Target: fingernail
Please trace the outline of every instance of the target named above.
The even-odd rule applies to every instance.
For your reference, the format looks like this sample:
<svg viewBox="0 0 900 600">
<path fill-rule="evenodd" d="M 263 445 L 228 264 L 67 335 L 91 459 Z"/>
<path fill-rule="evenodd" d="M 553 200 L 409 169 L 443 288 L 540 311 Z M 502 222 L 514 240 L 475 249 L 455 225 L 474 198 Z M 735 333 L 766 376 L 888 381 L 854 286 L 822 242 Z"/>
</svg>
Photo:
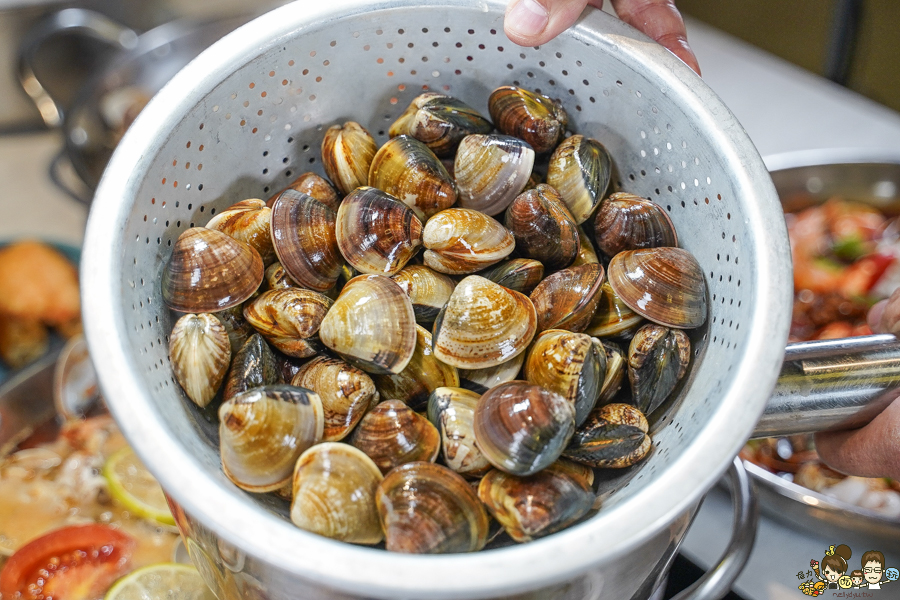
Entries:
<svg viewBox="0 0 900 600">
<path fill-rule="evenodd" d="M 519 0 L 511 10 L 506 19 L 506 28 L 522 36 L 534 36 L 540 34 L 547 26 L 549 19 L 549 15 L 546 9 L 534 0 Z"/>
</svg>

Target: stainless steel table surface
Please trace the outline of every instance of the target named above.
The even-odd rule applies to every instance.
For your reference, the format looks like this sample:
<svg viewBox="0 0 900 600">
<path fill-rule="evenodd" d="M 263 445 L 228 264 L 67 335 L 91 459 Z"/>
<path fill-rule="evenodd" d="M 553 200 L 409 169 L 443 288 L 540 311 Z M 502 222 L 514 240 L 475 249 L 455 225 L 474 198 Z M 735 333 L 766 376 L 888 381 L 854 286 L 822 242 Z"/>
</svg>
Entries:
<svg viewBox="0 0 900 600">
<path fill-rule="evenodd" d="M 829 148 L 854 148 L 900 152 L 900 117 L 897 113 L 695 21 L 688 20 L 689 37 L 700 61 L 705 79 L 735 113 L 764 157 L 790 151 Z M 53 187 L 45 171 L 60 142 L 57 134 L 48 132 L 0 137 L 0 213 L 0 240 L 34 236 L 78 245 L 83 237 L 85 210 Z M 808 570 L 810 559 L 821 560 L 830 545 L 848 543 L 855 553 L 849 565 L 858 565 L 860 553 L 873 548 L 863 547 L 867 540 L 833 540 L 819 537 L 815 531 L 799 531 L 762 517 L 755 550 L 735 589 L 749 600 L 800 598 L 796 573 Z M 708 497 L 682 549 L 696 563 L 707 566 L 715 560 L 727 542 L 731 521 L 730 503 L 724 492 L 716 488 Z M 896 582 L 875 593 L 888 598 L 900 597 L 900 582 Z M 886 552 L 889 566 L 900 567 L 900 556 Z"/>
</svg>

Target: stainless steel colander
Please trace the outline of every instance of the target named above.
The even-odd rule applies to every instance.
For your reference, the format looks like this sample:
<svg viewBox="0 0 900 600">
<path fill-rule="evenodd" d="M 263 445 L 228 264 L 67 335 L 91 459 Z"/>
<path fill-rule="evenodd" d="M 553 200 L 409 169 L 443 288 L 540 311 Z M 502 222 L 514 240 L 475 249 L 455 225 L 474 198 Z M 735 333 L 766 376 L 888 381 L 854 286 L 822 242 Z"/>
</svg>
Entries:
<svg viewBox="0 0 900 600">
<path fill-rule="evenodd" d="M 534 590 L 577 579 L 583 596 L 628 598 L 677 545 L 694 506 L 731 463 L 763 409 L 781 366 L 791 309 L 791 278 L 787 238 L 777 197 L 762 160 L 734 116 L 695 74 L 661 47 L 614 18 L 593 10 L 558 39 L 538 48 L 518 48 L 502 34 L 502 0 L 332 0 L 328 2 L 298 1 L 253 21 L 220 41 L 183 70 L 148 106 L 120 144 L 97 191 L 87 231 L 82 271 L 87 335 L 109 405 L 133 446 L 185 513 L 178 512 L 192 555 L 217 593 L 274 598 L 487 598 Z M 174 319 L 160 301 L 159 277 L 175 238 L 188 227 L 204 224 L 212 214 L 245 197 L 267 197 L 306 170 L 321 171 L 319 148 L 325 127 L 350 119 L 361 122 L 382 143 L 392 122 L 422 90 L 446 91 L 486 113 L 488 92 L 502 84 L 520 85 L 560 99 L 571 117 L 571 130 L 602 140 L 614 158 L 616 187 L 653 199 L 671 214 L 683 246 L 697 257 L 707 276 L 711 311 L 707 326 L 694 334 L 694 365 L 690 379 L 654 426 L 654 451 L 642 466 L 603 481 L 604 507 L 587 522 L 533 543 L 474 554 L 433 557 L 405 556 L 333 542 L 296 529 L 285 517 L 283 507 L 237 490 L 221 473 L 214 427 L 183 397 L 168 362 L 167 337 Z"/>
</svg>

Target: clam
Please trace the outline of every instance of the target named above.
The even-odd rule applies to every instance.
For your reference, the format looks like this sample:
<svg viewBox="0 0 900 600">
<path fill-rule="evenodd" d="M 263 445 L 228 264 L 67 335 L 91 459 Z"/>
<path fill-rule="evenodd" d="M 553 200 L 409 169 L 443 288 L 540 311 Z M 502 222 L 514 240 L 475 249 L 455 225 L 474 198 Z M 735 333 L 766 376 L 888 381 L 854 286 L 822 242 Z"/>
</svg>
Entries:
<svg viewBox="0 0 900 600">
<path fill-rule="evenodd" d="M 410 361 L 415 350 L 416 336 L 414 312 L 409 298 L 391 278 L 378 275 L 361 275 L 348 282 L 322 322 L 320 333 L 321 341 L 347 361 L 367 372 L 376 374 L 400 373 Z"/>
<path fill-rule="evenodd" d="M 178 237 L 161 279 L 161 288 L 163 300 L 168 307 L 178 312 L 197 313 L 222 311 L 245 301 L 256 291 L 263 279 L 264 265 L 258 253 L 250 246 L 216 230 L 199 227 L 194 227 L 185 231 Z"/>
<path fill-rule="evenodd" d="M 441 437 L 434 425 L 427 419 L 414 411 L 400 400 L 388 400 L 378 404 L 364 416 L 349 438 L 349 443 L 369 456 L 383 473 L 387 473 L 393 468 L 403 464 L 418 461 L 435 462 L 440 448 Z"/>
<path fill-rule="evenodd" d="M 391 126 L 389 130 L 390 137 L 408 135 L 422 142 L 436 155 L 440 157 L 452 156 L 461 140 L 468 135 L 490 133 L 493 128 L 492 124 L 471 107 L 459 100 L 443 94 L 428 92 L 416 97 L 405 111 Z"/>
<path fill-rule="evenodd" d="M 336 235 L 336 214 L 324 204 L 307 195 L 288 189 L 278 197 L 273 206 L 271 228 L 274 247 L 280 262 L 291 279 L 302 287 L 321 292 L 326 291 L 333 287 L 338 278 L 343 262 Z"/>
<path fill-rule="evenodd" d="M 589 335 L 600 338 L 609 338 L 619 340 L 625 340 L 630 339 L 638 328 L 645 323 L 645 319 L 630 309 L 614 292 L 608 280 L 602 284 L 600 299 L 598 307 L 585 331 Z"/>
<path fill-rule="evenodd" d="M 620 390 L 626 373 L 627 358 L 624 352 L 617 344 L 603 340 L 603 341 L 592 338 L 595 344 L 599 344 L 606 354 L 606 370 L 597 401 L 595 406 L 602 406 L 610 402 Z"/>
<path fill-rule="evenodd" d="M 493 91 L 488 100 L 490 115 L 498 130 L 505 134 L 517 137 L 531 145 L 536 153 L 541 154 L 553 150 L 564 133 L 568 122 L 568 116 L 560 104 L 549 98 L 518 87 L 504 86 Z"/>
<path fill-rule="evenodd" d="M 523 352 L 496 366 L 478 369 L 459 370 L 460 382 L 461 387 L 482 394 L 494 386 L 517 379 L 527 354 Z"/>
<path fill-rule="evenodd" d="M 584 425 L 577 430 L 564 454 L 568 458 L 595 468 L 623 468 L 631 466 L 643 459 L 649 453 L 652 443 L 648 433 L 648 423 L 641 411 L 627 404 L 608 404 L 594 410 Z"/>
<path fill-rule="evenodd" d="M 370 167 L 368 185 L 381 190 L 403 202 L 413 210 L 418 218 L 425 219 L 453 205 L 457 198 L 456 187 L 453 180 L 441 162 L 425 144 L 405 134 L 390 140 L 381 147 L 376 154 Z"/>
<path fill-rule="evenodd" d="M 369 169 L 372 161 L 377 151 L 377 144 L 368 131 L 356 122 L 348 121 L 343 126 L 335 125 L 327 130 L 323 139 L 321 150 L 323 165 L 327 175 L 343 195 L 348 194 L 358 187 L 367 185 Z"/>
<path fill-rule="evenodd" d="M 283 353 L 300 358 L 310 357 L 319 352 L 321 347 L 316 336 L 323 321 L 333 302 L 322 294 L 309 290 L 297 288 L 266 291 L 244 307 L 244 316 L 248 323 L 270 343 Z"/>
<path fill-rule="evenodd" d="M 489 519 L 474 491 L 462 477 L 446 467 L 426 462 L 413 462 L 401 466 L 388 473 L 376 491 L 376 502 L 388 551 L 425 554 L 470 552 L 482 549 L 487 542 Z"/>
<path fill-rule="evenodd" d="M 444 363 L 465 369 L 480 369 L 499 365 L 522 353 L 531 341 L 536 331 L 536 316 L 530 300 L 522 294 L 502 287 L 479 276 L 474 275 L 465 278 L 459 283 L 435 322 L 433 337 L 433 348 L 435 357 Z"/>
<path fill-rule="evenodd" d="M 432 334 L 422 326 L 416 325 L 416 341 L 415 350 L 407 366 L 399 374 L 374 375 L 373 380 L 378 391 L 382 397 L 401 401 L 418 411 L 424 410 L 430 394 L 437 388 L 446 386 L 458 387 L 460 383 L 457 369 L 438 360 L 432 353 Z"/>
<path fill-rule="evenodd" d="M 274 352 L 277 366 L 281 382 L 291 382 L 296 375 L 305 363 L 311 359 L 305 358 L 300 358 L 292 357 L 275 350 Z"/>
<path fill-rule="evenodd" d="M 221 321 L 211 314 L 188 314 L 181 317 L 176 323 L 169 337 L 169 355 L 175 377 L 190 399 L 201 408 L 207 406 L 218 390 L 226 374 L 231 356 L 231 346 L 227 332 Z"/>
<path fill-rule="evenodd" d="M 500 261 L 511 253 L 515 247 L 515 240 L 512 234 L 497 221 L 483 213 L 463 208 L 450 208 L 435 215 L 426 223 L 422 237 L 425 246 L 424 261 L 426 265 L 437 271 L 452 275 L 470 274 L 479 271 Z"/>
<path fill-rule="evenodd" d="M 602 284 L 604 280 L 604 268 L 598 264 L 589 264 L 561 270 L 545 278 L 534 290 L 530 296 L 535 308 L 537 316 L 538 331 L 549 329 L 564 329 L 576 332 L 583 332 L 590 322 L 599 304 Z"/>
<path fill-rule="evenodd" d="M 280 262 L 276 261 L 267 267 L 264 276 L 265 283 L 268 290 L 284 289 L 300 287 L 290 276 Z"/>
<path fill-rule="evenodd" d="M 272 263 L 276 258 L 275 251 L 273 247 L 270 229 L 272 211 L 261 199 L 247 199 L 233 205 L 210 219 L 206 224 L 207 228 L 217 230 L 251 246 L 258 252 L 265 265 Z"/>
<path fill-rule="evenodd" d="M 481 397 L 476 407 L 474 427 L 476 442 L 486 458 L 495 467 L 510 474 L 526 476 L 531 475 L 550 465 L 559 457 L 575 430 L 575 410 L 571 403 L 558 394 L 527 382 L 516 380 L 493 387 Z"/>
<path fill-rule="evenodd" d="M 327 180 L 315 173 L 311 172 L 307 172 L 302 174 L 287 187 L 272 196 L 266 203 L 271 209 L 278 197 L 285 191 L 290 189 L 309 196 L 321 202 L 333 211 L 337 211 L 340 200 L 337 192 L 331 184 Z"/>
<path fill-rule="evenodd" d="M 319 356 L 303 365 L 291 381 L 292 385 L 309 389 L 317 393 L 322 402 L 324 413 L 324 430 L 322 439 L 327 442 L 338 441 L 346 437 L 362 418 L 367 410 L 378 402 L 379 395 L 371 378 L 364 372 L 338 359 L 323 356 Z"/>
<path fill-rule="evenodd" d="M 219 312 L 213 313 L 224 325 L 230 341 L 232 354 L 238 353 L 237 352 L 254 332 L 252 328 L 245 320 L 242 312 L 243 308 L 241 305 L 237 305 Z"/>
<path fill-rule="evenodd" d="M 677 246 L 678 242 L 674 226 L 666 211 L 654 202 L 630 193 L 619 192 L 612 194 L 603 201 L 594 218 L 594 231 L 598 248 L 608 256 L 612 257 L 624 250 L 669 246 Z"/>
<path fill-rule="evenodd" d="M 235 354 L 228 372 L 222 398 L 227 400 L 250 389 L 278 383 L 280 379 L 279 365 L 273 352 L 260 334 L 254 333 Z"/>
<path fill-rule="evenodd" d="M 598 348 L 588 335 L 561 330 L 552 329 L 539 334 L 529 350 L 524 363 L 524 375 L 526 380 L 533 384 L 541 386 L 566 398 L 575 409 L 575 426 L 579 426 L 585 420 L 597 401 L 606 371 L 606 354 L 602 347 Z"/>
<path fill-rule="evenodd" d="M 349 445 L 340 443 L 324 442 L 307 449 L 297 460 L 292 482 L 291 521 L 300 528 L 323 536 L 342 541 L 361 544 L 377 544 L 383 537 L 375 500 L 376 491 L 383 478 L 376 465 L 363 453 Z"/>
<path fill-rule="evenodd" d="M 547 175 L 547 183 L 557 190 L 578 224 L 587 221 L 598 207 L 606 192 L 611 177 L 612 161 L 605 147 L 597 141 L 580 135 L 575 135 L 562 142 L 551 157 Z"/>
<path fill-rule="evenodd" d="M 309 390 L 286 385 L 269 385 L 246 391 L 224 402 L 219 409 L 220 450 L 223 470 L 230 480 L 244 490 L 259 493 L 274 491 L 284 486 L 290 480 L 295 464 L 302 453 L 323 438 L 323 411 L 321 401 L 317 395 Z"/>
<path fill-rule="evenodd" d="M 578 231 L 580 243 L 579 251 L 575 259 L 570 266 L 578 266 L 586 264 L 595 264 L 600 262 L 592 243 L 586 234 L 582 226 L 578 225 Z"/>
<path fill-rule="evenodd" d="M 633 311 L 651 321 L 665 326 L 685 329 L 700 327 L 707 319 L 707 289 L 704 275 L 698 262 L 687 250 L 671 247 L 660 247 L 621 252 L 612 258 L 609 267 L 609 282 L 616 295 Z"/>
<path fill-rule="evenodd" d="M 631 342 L 628 352 L 628 375 L 631 385 L 633 402 L 636 407 L 646 414 L 651 414 L 670 394 L 676 385 L 686 373 L 690 360 L 690 341 L 683 331 L 649 323 L 637 331 Z"/>
<path fill-rule="evenodd" d="M 512 539 L 518 542 L 528 542 L 566 528 L 586 515 L 592 507 L 596 498 L 589 482 L 593 479 L 592 475 L 578 476 L 577 465 L 561 459 L 540 472 L 526 477 L 519 477 L 494 469 L 483 477 L 478 486 L 478 495 L 490 513 L 501 524 Z"/>
<path fill-rule="evenodd" d="M 497 215 L 508 207 L 528 183 L 534 163 L 534 150 L 522 140 L 507 136 L 497 135 L 469 135 L 460 143 L 454 164 L 454 175 L 459 192 L 459 207 L 476 210 L 488 215 Z"/>
<path fill-rule="evenodd" d="M 520 254 L 539 261 L 551 272 L 569 266 L 576 258 L 580 249 L 580 241 L 578 228 L 572 216 L 556 190 L 545 184 L 539 184 L 535 189 L 527 191 L 519 195 L 508 208 L 505 218 L 505 225 L 512 233 L 516 241 L 516 247 Z"/>
<path fill-rule="evenodd" d="M 455 281 L 445 274 L 439 273 L 424 265 L 408 265 L 391 277 L 408 295 L 412 303 L 417 323 L 432 323 L 441 309 L 446 304 L 456 285 Z"/>
<path fill-rule="evenodd" d="M 543 277 L 544 265 L 535 259 L 516 258 L 498 264 L 478 273 L 479 275 L 504 287 L 527 295 L 531 293 Z"/>
<path fill-rule="evenodd" d="M 441 387 L 434 390 L 428 399 L 427 410 L 428 418 L 440 432 L 442 452 L 445 464 L 454 471 L 465 476 L 479 476 L 492 467 L 475 443 L 474 426 L 474 415 L 480 394 L 458 387 Z"/>
<path fill-rule="evenodd" d="M 415 254 L 422 243 L 422 223 L 409 207 L 383 191 L 369 187 L 363 187 L 355 190 L 344 199 L 338 211 L 336 231 L 337 243 L 341 253 L 350 265 L 362 273 L 392 275 L 400 271 Z"/>
</svg>

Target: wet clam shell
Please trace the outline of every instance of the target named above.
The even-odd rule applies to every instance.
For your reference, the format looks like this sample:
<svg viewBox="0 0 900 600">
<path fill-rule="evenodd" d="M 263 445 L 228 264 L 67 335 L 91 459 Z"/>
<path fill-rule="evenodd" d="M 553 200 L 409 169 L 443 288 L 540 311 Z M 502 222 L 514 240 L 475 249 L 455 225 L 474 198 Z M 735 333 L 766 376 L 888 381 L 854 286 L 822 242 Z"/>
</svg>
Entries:
<svg viewBox="0 0 900 600">
<path fill-rule="evenodd" d="M 570 266 L 578 266 L 586 264 L 595 264 L 600 262 L 593 245 L 589 238 L 586 234 L 582 226 L 578 226 L 578 230 L 580 243 L 579 251 L 575 259 Z"/>
<path fill-rule="evenodd" d="M 231 346 L 227 332 L 221 321 L 211 314 L 188 314 L 181 317 L 176 323 L 169 337 L 169 355 L 174 374 L 176 379 L 190 399 L 201 408 L 207 406 L 218 390 L 227 372 L 231 356 Z"/>
<path fill-rule="evenodd" d="M 329 357 L 320 356 L 314 358 L 302 366 L 291 381 L 292 385 L 313 390 L 321 399 L 324 412 L 324 424 L 323 441 L 329 442 L 343 440 L 359 422 L 369 408 L 378 402 L 379 395 L 371 378 L 364 372 L 341 360 Z"/>
<path fill-rule="evenodd" d="M 477 211 L 461 208 L 450 208 L 435 215 L 426 223 L 422 238 L 425 246 L 424 261 L 427 266 L 439 272 L 454 275 L 461 275 L 473 273 L 495 264 L 512 253 L 515 247 L 515 240 L 512 234 L 496 220 Z"/>
<path fill-rule="evenodd" d="M 482 549 L 487 541 L 489 518 L 474 491 L 462 477 L 446 467 L 426 462 L 415 462 L 400 466 L 389 473 L 378 487 L 376 500 L 388 551 L 423 554 L 473 552 Z"/>
<path fill-rule="evenodd" d="M 573 463 L 560 459 L 540 472 L 527 477 L 518 477 L 494 469 L 483 477 L 478 486 L 478 495 L 492 516 L 501 524 L 512 539 L 518 542 L 528 542 L 566 528 L 584 517 L 591 509 L 596 497 L 586 479 L 577 475 Z"/>
<path fill-rule="evenodd" d="M 603 201 L 594 218 L 594 231 L 598 248 L 608 256 L 612 257 L 625 250 L 678 245 L 677 235 L 673 223 L 664 209 L 650 200 L 629 193 L 619 192 L 611 195 Z"/>
<path fill-rule="evenodd" d="M 408 265 L 391 277 L 408 295 L 412 303 L 417 323 L 428 324 L 432 323 L 448 300 L 456 285 L 455 281 L 445 274 L 439 273 L 424 265 Z"/>
<path fill-rule="evenodd" d="M 435 357 L 444 363 L 465 369 L 481 369 L 499 365 L 524 352 L 536 332 L 536 315 L 530 300 L 522 294 L 502 287 L 479 276 L 474 275 L 465 278 L 457 286 L 447 304 L 435 322 L 433 333 L 433 348 Z"/>
<path fill-rule="evenodd" d="M 507 208 L 528 183 L 534 164 L 534 150 L 526 143 L 513 137 L 497 135 L 471 135 L 462 140 L 457 151 L 454 167 L 454 175 L 459 191 L 459 207 L 480 211 L 488 215 L 497 215 Z"/>
<path fill-rule="evenodd" d="M 481 276 L 509 289 L 525 294 L 530 294 L 543 277 L 544 265 L 535 259 L 516 258 L 498 264 L 478 273 Z"/>
<path fill-rule="evenodd" d="M 240 304 L 213 314 L 221 321 L 225 328 L 229 338 L 233 356 L 241 348 L 246 341 L 254 332 L 253 328 L 245 320 L 242 312 L 243 308 Z"/>
<path fill-rule="evenodd" d="M 517 249 L 521 255 L 540 261 L 549 272 L 568 267 L 576 258 L 580 249 L 580 239 L 578 229 L 574 219 L 559 195 L 553 188 L 545 184 L 539 184 L 536 188 L 520 194 L 508 208 L 505 218 L 505 224 L 515 237 Z"/>
<path fill-rule="evenodd" d="M 611 177 L 612 161 L 605 147 L 597 141 L 580 135 L 575 135 L 565 140 L 554 152 L 550 160 L 546 182 L 557 190 L 578 224 L 585 222 L 591 217 L 605 195 Z"/>
<path fill-rule="evenodd" d="M 686 250 L 670 247 L 661 247 L 621 252 L 612 258 L 609 267 L 609 282 L 616 295 L 633 311 L 653 322 L 670 327 L 686 329 L 700 327 L 707 320 L 707 288 L 703 273 L 697 260 Z"/>
<path fill-rule="evenodd" d="M 349 443 L 369 456 L 382 472 L 386 474 L 393 468 L 406 463 L 417 461 L 435 462 L 440 449 L 440 435 L 434 425 L 427 419 L 414 411 L 400 400 L 387 400 L 377 405 L 364 416 L 349 438 Z"/>
<path fill-rule="evenodd" d="M 280 262 L 276 261 L 267 267 L 264 277 L 265 283 L 267 290 L 283 289 L 300 287 L 290 276 Z"/>
<path fill-rule="evenodd" d="M 219 408 L 220 453 L 224 472 L 231 481 L 246 491 L 261 493 L 278 490 L 290 481 L 296 461 L 305 450 L 321 440 L 324 422 L 321 401 L 317 395 L 309 390 L 286 385 L 271 385 L 248 390 L 226 401 Z"/>
<path fill-rule="evenodd" d="M 316 291 L 323 292 L 333 287 L 339 276 L 343 261 L 336 234 L 336 214 L 324 204 L 307 195 L 289 189 L 283 192 L 274 203 L 272 211 L 271 235 L 278 258 L 290 278 L 302 287 Z"/>
<path fill-rule="evenodd" d="M 619 340 L 629 340 L 637 329 L 646 323 L 645 319 L 630 309 L 614 292 L 608 280 L 602 284 L 599 306 L 584 333 L 600 338 L 609 338 Z"/>
<path fill-rule="evenodd" d="M 456 202 L 457 194 L 455 183 L 441 162 L 425 144 L 410 136 L 403 135 L 391 139 L 378 150 L 370 167 L 368 185 L 381 190 L 398 199 L 411 208 L 419 219 L 426 219 L 440 211 L 450 207 Z"/>
<path fill-rule="evenodd" d="M 416 344 L 415 315 L 409 298 L 400 287 L 390 278 L 378 275 L 361 275 L 348 282 L 322 322 L 320 336 L 322 342 L 350 363 L 371 374 L 400 373 L 412 358 Z"/>
<path fill-rule="evenodd" d="M 561 270 L 545 278 L 534 290 L 530 296 L 535 308 L 537 316 L 538 332 L 550 329 L 564 329 L 576 332 L 583 332 L 592 319 L 600 301 L 601 287 L 604 280 L 604 268 L 598 264 L 589 264 Z"/>
<path fill-rule="evenodd" d="M 593 338 L 595 345 L 599 343 L 606 355 L 606 371 L 595 406 L 599 407 L 609 403 L 620 390 L 627 370 L 627 358 L 624 351 L 615 343 L 604 340 L 599 340 Z"/>
<path fill-rule="evenodd" d="M 494 386 L 517 379 L 527 354 L 524 352 L 496 366 L 479 369 L 473 369 L 459 370 L 460 382 L 461 387 L 482 394 Z"/>
<path fill-rule="evenodd" d="M 663 403 L 686 373 L 690 362 L 690 341 L 683 331 L 649 323 L 637 331 L 629 346 L 628 355 L 628 374 L 631 385 L 634 405 L 644 413 L 650 414 Z"/>
<path fill-rule="evenodd" d="M 556 461 L 575 431 L 575 410 L 571 403 L 558 394 L 527 382 L 517 380 L 493 387 L 481 397 L 476 408 L 474 429 L 477 443 L 486 458 L 495 467 L 510 474 L 525 476 L 534 474 Z"/>
<path fill-rule="evenodd" d="M 347 195 L 358 187 L 367 185 L 369 171 L 371 163 L 377 151 L 377 144 L 368 131 L 356 122 L 348 121 L 343 126 L 335 125 L 329 128 L 324 135 L 321 150 L 323 165 L 327 175 L 342 194 Z"/>
<path fill-rule="evenodd" d="M 375 500 L 376 489 L 384 478 L 376 465 L 363 453 L 347 444 L 330 442 L 324 442 L 307 449 L 298 459 L 293 475 L 292 486 L 291 521 L 300 528 L 320 535 L 341 541 L 360 544 L 377 544 L 383 537 Z"/>
<path fill-rule="evenodd" d="M 321 349 L 317 336 L 320 326 L 333 303 L 329 298 L 317 292 L 298 288 L 283 289 L 266 291 L 244 307 L 244 316 L 248 323 L 276 348 L 289 356 L 304 358 L 312 356 Z"/>
<path fill-rule="evenodd" d="M 575 423 L 577 427 L 585 420 L 597 401 L 606 371 L 606 354 L 602 347 L 598 348 L 588 335 L 561 330 L 551 329 L 540 334 L 529 349 L 524 364 L 525 379 L 533 384 L 541 386 L 566 398 L 575 409 Z"/>
<path fill-rule="evenodd" d="M 250 246 L 216 230 L 199 227 L 195 227 L 182 232 L 173 246 L 173 250 L 162 276 L 161 289 L 163 300 L 168 307 L 178 312 L 199 313 L 220 311 L 244 302 L 256 291 L 263 279 L 264 265 L 258 253 Z"/>
<path fill-rule="evenodd" d="M 536 153 L 541 154 L 553 150 L 564 133 L 568 122 L 568 116 L 560 104 L 549 98 L 515 86 L 503 86 L 493 91 L 488 101 L 491 118 L 498 129 L 505 134 L 519 138 L 530 144 Z"/>
<path fill-rule="evenodd" d="M 307 172 L 302 174 L 288 186 L 277 193 L 270 197 L 266 204 L 272 208 L 276 200 L 284 191 L 291 190 L 307 195 L 321 202 L 336 213 L 341 199 L 331 183 L 317 174 L 312 172 Z"/>
<path fill-rule="evenodd" d="M 461 140 L 468 135 L 489 133 L 493 128 L 492 124 L 475 110 L 458 99 L 440 93 L 428 92 L 415 98 L 406 110 L 391 126 L 389 130 L 390 137 L 409 135 L 424 143 L 439 157 L 452 156 Z"/>
<path fill-rule="evenodd" d="M 229 369 L 223 394 L 223 399 L 227 400 L 250 389 L 278 383 L 280 379 L 280 372 L 275 355 L 271 349 L 260 334 L 254 333 L 235 354 Z"/>
<path fill-rule="evenodd" d="M 595 468 L 623 468 L 631 466 L 645 458 L 651 449 L 652 442 L 648 432 L 648 422 L 642 413 L 634 407 L 626 404 L 609 404 L 594 410 L 584 425 L 577 430 L 564 454 L 568 458 Z"/>
<path fill-rule="evenodd" d="M 362 187 L 355 190 L 343 200 L 337 214 L 336 236 L 339 250 L 349 264 L 361 273 L 393 275 L 400 271 L 415 254 L 422 243 L 422 223 L 409 207 L 383 191 L 369 187 Z"/>
<path fill-rule="evenodd" d="M 445 464 L 454 471 L 464 476 L 478 477 L 492 467 L 475 443 L 474 424 L 474 415 L 480 394 L 462 388 L 449 386 L 435 389 L 430 395 L 427 405 L 428 418 L 440 432 L 442 453 Z"/>
<path fill-rule="evenodd" d="M 270 224 L 272 212 L 261 199 L 247 199 L 233 205 L 211 218 L 206 224 L 207 228 L 217 230 L 251 246 L 258 252 L 265 265 L 272 263 L 276 258 L 275 251 L 273 247 L 270 229 Z"/>
<path fill-rule="evenodd" d="M 460 383 L 457 368 L 439 361 L 432 353 L 432 334 L 422 326 L 416 324 L 416 344 L 414 353 L 406 367 L 399 374 L 381 375 L 374 375 L 373 380 L 378 391 L 383 398 L 400 400 L 416 411 L 424 410 L 430 394 L 438 387 L 458 387 Z"/>
</svg>

